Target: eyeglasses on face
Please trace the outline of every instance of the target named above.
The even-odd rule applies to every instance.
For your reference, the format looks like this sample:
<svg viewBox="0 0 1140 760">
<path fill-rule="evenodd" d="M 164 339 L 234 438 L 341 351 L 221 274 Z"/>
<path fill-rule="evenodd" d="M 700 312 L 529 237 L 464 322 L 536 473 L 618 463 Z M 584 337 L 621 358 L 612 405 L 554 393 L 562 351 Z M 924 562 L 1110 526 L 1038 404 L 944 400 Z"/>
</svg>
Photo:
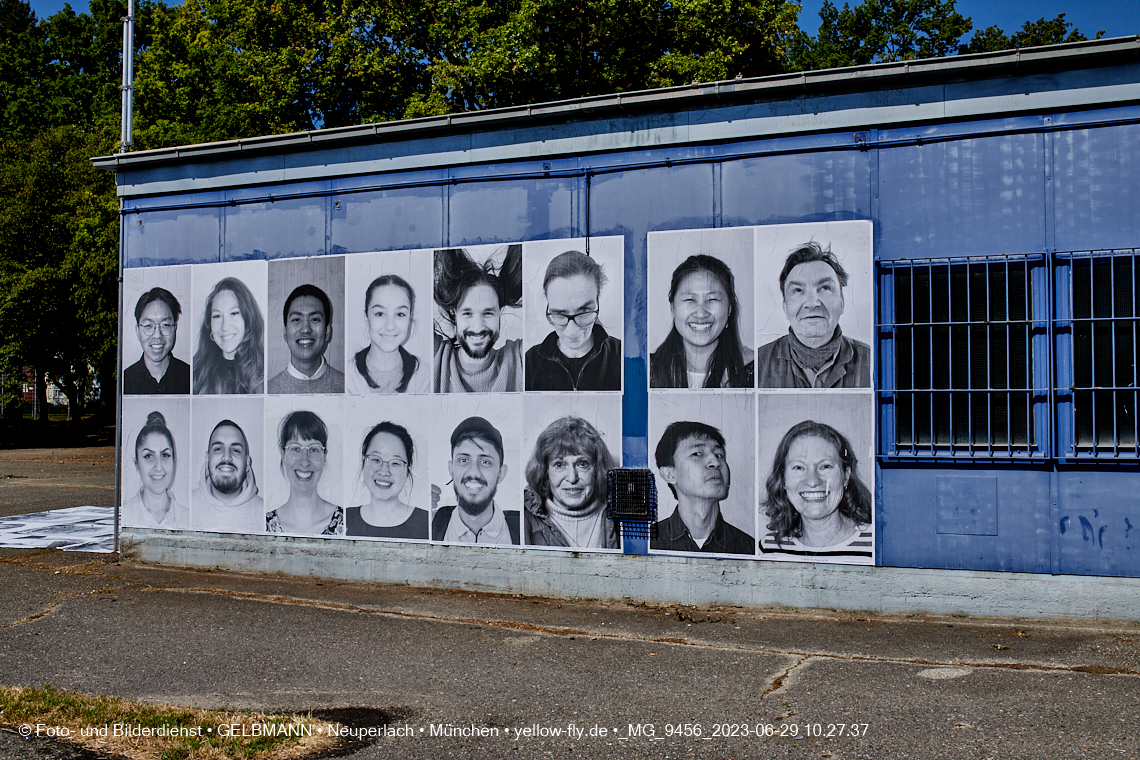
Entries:
<svg viewBox="0 0 1140 760">
<path fill-rule="evenodd" d="M 311 444 L 303 446 L 296 443 L 290 443 L 285 446 L 284 451 L 287 457 L 294 459 L 299 459 L 304 454 L 308 454 L 309 458 L 313 460 L 320 460 L 324 458 L 326 451 L 325 447 L 318 443 Z"/>
<path fill-rule="evenodd" d="M 365 463 L 373 467 L 378 468 L 382 465 L 386 465 L 391 473 L 400 473 L 406 471 L 408 465 L 405 461 L 398 459 L 386 460 L 375 454 L 370 454 L 364 457 Z"/>
<path fill-rule="evenodd" d="M 174 331 L 176 326 L 174 322 L 169 320 L 165 320 L 161 322 L 156 322 L 149 320 L 145 320 L 136 324 L 145 336 L 149 336 L 154 334 L 156 327 L 163 336 L 170 336 Z"/>
<path fill-rule="evenodd" d="M 572 320 L 578 327 L 590 327 L 595 323 L 598 317 L 598 309 L 584 311 L 574 314 L 568 314 L 553 312 L 547 309 L 546 316 L 551 325 L 558 327 L 564 327 Z"/>
</svg>

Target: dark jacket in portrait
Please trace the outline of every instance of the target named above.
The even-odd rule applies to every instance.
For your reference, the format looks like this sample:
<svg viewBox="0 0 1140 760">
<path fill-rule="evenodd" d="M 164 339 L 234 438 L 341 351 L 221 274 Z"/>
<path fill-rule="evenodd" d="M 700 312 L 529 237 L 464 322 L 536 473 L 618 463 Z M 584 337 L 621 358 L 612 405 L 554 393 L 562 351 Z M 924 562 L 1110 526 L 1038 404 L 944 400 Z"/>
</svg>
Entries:
<svg viewBox="0 0 1140 760">
<path fill-rule="evenodd" d="M 757 351 L 755 363 L 758 388 L 871 388 L 871 351 L 867 344 L 846 337 L 837 329 L 837 335 L 833 340 L 837 345 L 837 352 L 833 361 L 820 372 L 814 385 L 809 384 L 809 378 L 796 354 L 813 351 L 798 341 L 791 331 L 786 335 L 761 347 Z"/>
<path fill-rule="evenodd" d="M 755 541 L 752 536 L 727 522 L 719 512 L 713 529 L 703 547 L 698 546 L 681 517 L 677 509 L 667 518 L 657 523 L 657 536 L 651 539 L 651 548 L 666 551 L 678 551 L 698 553 L 737 554 L 755 555 L 756 551 Z"/>
<path fill-rule="evenodd" d="M 428 539 L 428 513 L 425 509 L 414 508 L 410 516 L 401 524 L 394 526 L 375 526 L 365 522 L 361 516 L 361 507 L 351 507 L 346 512 L 346 535 L 385 538 Z"/>
<path fill-rule="evenodd" d="M 528 349 L 525 355 L 525 389 L 529 391 L 620 391 L 623 359 L 621 341 L 607 334 L 600 324 L 595 323 L 592 330 L 593 348 L 582 358 L 568 358 L 558 349 L 558 334 L 552 331 L 543 342 Z"/>
<path fill-rule="evenodd" d="M 453 513 L 458 507 L 454 505 L 441 507 L 437 510 L 432 520 L 432 540 L 439 541 L 444 540 Z M 512 544 L 519 545 L 520 541 L 520 524 L 518 512 L 504 510 L 502 513 L 510 533 Z"/>
<path fill-rule="evenodd" d="M 524 536 L 526 545 L 591 549 L 603 548 L 608 549 L 616 549 L 621 547 L 620 539 L 614 522 L 604 515 L 602 517 L 603 543 L 599 546 L 574 546 L 565 534 L 555 523 L 546 507 L 539 498 L 525 504 L 524 519 Z"/>
<path fill-rule="evenodd" d="M 161 380 L 155 380 L 146 367 L 142 357 L 123 371 L 123 395 L 138 395 L 179 394 L 188 395 L 190 391 L 190 366 L 170 354 L 168 367 Z"/>
</svg>

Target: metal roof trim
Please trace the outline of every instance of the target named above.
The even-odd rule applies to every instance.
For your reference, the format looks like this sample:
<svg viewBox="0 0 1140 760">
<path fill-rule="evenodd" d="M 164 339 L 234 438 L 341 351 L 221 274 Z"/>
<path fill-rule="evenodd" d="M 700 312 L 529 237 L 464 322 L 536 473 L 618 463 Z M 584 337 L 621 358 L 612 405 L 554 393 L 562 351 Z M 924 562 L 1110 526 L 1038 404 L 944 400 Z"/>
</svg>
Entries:
<svg viewBox="0 0 1140 760">
<path fill-rule="evenodd" d="M 592 116 L 609 111 L 619 114 L 627 109 L 694 108 L 707 99 L 762 97 L 775 99 L 786 91 L 831 88 L 861 89 L 900 78 L 950 81 L 958 77 L 997 76 L 1012 68 L 1048 66 L 1063 68 L 1066 61 L 1089 66 L 1089 57 L 1111 59 L 1140 55 L 1140 35 L 1131 36 L 1015 50 L 810 71 L 613 94 L 505 108 L 231 140 L 96 157 L 91 160 L 96 167 L 107 170 L 144 168 L 201 159 L 275 152 L 300 148 L 325 148 L 345 144 L 403 139 L 450 131 L 459 132 L 479 128 L 491 129 L 538 119 L 553 120 Z"/>
</svg>

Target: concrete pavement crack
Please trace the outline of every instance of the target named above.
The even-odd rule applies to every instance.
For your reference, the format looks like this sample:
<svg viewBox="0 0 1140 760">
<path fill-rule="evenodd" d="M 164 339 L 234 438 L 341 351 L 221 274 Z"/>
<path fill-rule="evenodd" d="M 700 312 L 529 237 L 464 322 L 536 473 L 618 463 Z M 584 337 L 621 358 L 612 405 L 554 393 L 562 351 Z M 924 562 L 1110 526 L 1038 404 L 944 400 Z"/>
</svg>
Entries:
<svg viewBox="0 0 1140 760">
<path fill-rule="evenodd" d="M 1072 672 L 1101 675 L 1140 676 L 1140 671 L 1118 668 L 1083 665 L 1051 665 L 1035 663 L 981 661 L 942 661 L 923 658 L 854 655 L 710 642 L 678 637 L 633 635 L 576 628 L 541 625 L 509 620 L 494 620 L 470 617 L 456 617 L 427 613 L 421 613 L 299 598 L 203 587 L 165 588 L 147 585 L 144 590 L 156 592 L 209 594 L 247 600 L 416 620 L 434 621 L 459 625 L 477 625 L 532 632 L 556 636 L 584 636 L 597 639 L 667 644 L 706 649 L 780 655 L 801 658 L 781 678 L 809 658 L 840 661 L 919 665 L 931 667 L 956 667 L 1047 672 Z"/>
<path fill-rule="evenodd" d="M 34 621 L 49 614 L 57 608 L 63 602 L 62 598 L 58 598 L 52 602 L 44 609 L 15 622 L 0 625 L 0 629 L 5 629 L 14 627 Z"/>
</svg>

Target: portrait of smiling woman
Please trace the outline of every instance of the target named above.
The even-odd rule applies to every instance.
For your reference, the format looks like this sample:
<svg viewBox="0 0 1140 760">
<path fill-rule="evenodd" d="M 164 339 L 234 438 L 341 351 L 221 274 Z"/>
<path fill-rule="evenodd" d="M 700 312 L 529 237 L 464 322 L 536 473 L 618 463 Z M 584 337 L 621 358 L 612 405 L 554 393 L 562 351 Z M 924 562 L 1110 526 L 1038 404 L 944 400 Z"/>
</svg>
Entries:
<svg viewBox="0 0 1140 760">
<path fill-rule="evenodd" d="M 282 420 L 278 428 L 278 447 L 280 455 L 280 471 L 288 485 L 288 496 L 284 503 L 265 515 L 266 531 L 306 535 L 344 535 L 344 512 L 343 508 L 323 498 L 318 490 L 328 462 L 329 432 L 325 423 L 315 412 L 302 410 L 288 413 Z"/>
<path fill-rule="evenodd" d="M 347 535 L 391 538 L 428 539 L 428 511 L 406 502 L 413 480 L 412 470 L 415 460 L 415 446 L 411 435 L 403 425 L 389 421 L 381 421 L 367 430 L 361 445 L 361 478 L 370 498 L 367 502 L 347 510 Z"/>
<path fill-rule="evenodd" d="M 264 367 L 264 319 L 254 296 L 245 283 L 235 277 L 225 277 L 216 284 L 207 297 L 193 362 L 194 395 L 217 394 L 259 394 L 263 392 Z"/>
<path fill-rule="evenodd" d="M 181 529 L 189 527 L 189 511 L 185 502 L 177 499 L 174 486 L 178 469 L 177 465 L 180 454 L 173 434 L 167 425 L 166 415 L 156 409 L 147 413 L 145 422 L 134 439 L 131 460 L 141 484 L 137 493 L 122 503 L 121 519 L 124 526 L 169 529 Z M 188 405 L 167 409 L 179 417 L 188 416 Z M 131 409 L 125 410 L 124 417 L 133 416 L 139 404 L 134 404 Z"/>
</svg>

